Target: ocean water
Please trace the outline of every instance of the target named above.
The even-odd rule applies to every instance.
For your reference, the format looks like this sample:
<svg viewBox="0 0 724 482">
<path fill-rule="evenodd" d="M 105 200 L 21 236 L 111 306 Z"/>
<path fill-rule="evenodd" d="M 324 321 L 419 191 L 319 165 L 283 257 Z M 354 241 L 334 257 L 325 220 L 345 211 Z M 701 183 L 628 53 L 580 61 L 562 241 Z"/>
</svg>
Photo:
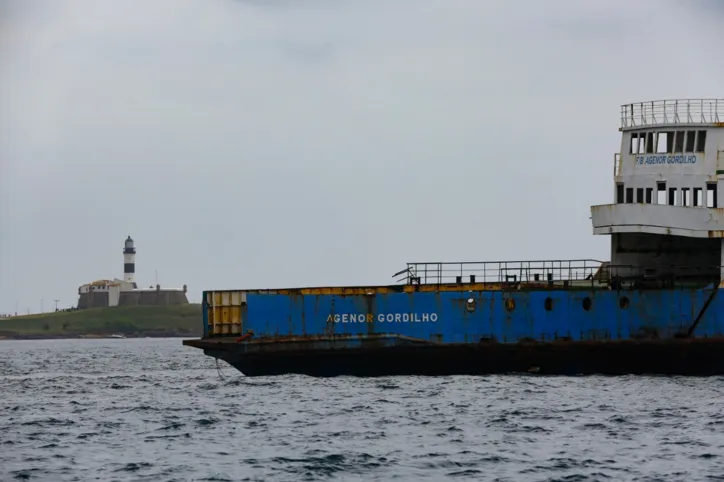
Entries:
<svg viewBox="0 0 724 482">
<path fill-rule="evenodd" d="M 491 376 L 430 378 L 416 377 L 314 379 L 301 376 L 250 379 L 190 348 L 181 346 L 180 339 L 120 339 L 116 340 L 0 341 L 0 480 L 84 481 L 299 480 L 403 480 L 585 481 L 590 480 L 691 481 L 724 480 L 724 378 Z"/>
</svg>

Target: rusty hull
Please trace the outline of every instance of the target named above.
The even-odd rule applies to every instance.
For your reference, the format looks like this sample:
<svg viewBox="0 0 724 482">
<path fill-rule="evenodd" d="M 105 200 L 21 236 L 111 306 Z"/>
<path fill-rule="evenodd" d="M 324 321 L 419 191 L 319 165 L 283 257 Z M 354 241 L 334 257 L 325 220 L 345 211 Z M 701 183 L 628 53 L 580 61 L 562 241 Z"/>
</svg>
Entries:
<svg viewBox="0 0 724 482">
<path fill-rule="evenodd" d="M 567 288 L 529 289 L 520 285 L 495 291 L 471 284 L 448 291 L 415 286 L 397 291 L 385 287 L 255 291 L 206 292 L 203 307 L 205 336 L 198 340 L 185 340 L 182 344 L 203 350 L 204 354 L 225 361 L 249 377 L 296 373 L 314 376 L 461 375 L 530 372 L 549 374 L 634 374 L 697 375 L 724 374 L 724 301 L 716 287 L 656 289 L 583 289 L 574 285 Z"/>
<path fill-rule="evenodd" d="M 202 349 L 206 355 L 223 360 L 247 376 L 271 376 L 289 374 L 299 374 L 318 377 L 347 376 L 371 377 L 408 375 L 427 376 L 478 375 L 520 373 L 535 373 L 541 375 L 616 375 L 635 374 L 703 376 L 724 374 L 724 337 L 693 339 L 602 341 L 572 341 L 501 343 L 482 341 L 476 344 L 443 344 L 411 339 L 382 338 L 365 343 L 358 339 L 351 344 L 321 337 L 311 338 L 293 338 L 281 340 L 268 340 L 237 343 L 231 340 L 184 340 L 184 345 Z"/>
</svg>

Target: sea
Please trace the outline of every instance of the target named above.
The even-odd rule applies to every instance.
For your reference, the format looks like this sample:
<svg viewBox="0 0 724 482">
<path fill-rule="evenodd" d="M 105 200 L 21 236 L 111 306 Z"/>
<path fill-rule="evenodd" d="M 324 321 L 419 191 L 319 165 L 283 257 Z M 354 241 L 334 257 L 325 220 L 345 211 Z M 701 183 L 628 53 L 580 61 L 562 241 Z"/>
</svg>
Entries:
<svg viewBox="0 0 724 482">
<path fill-rule="evenodd" d="M 405 481 L 434 480 L 541 481 L 699 481 L 724 480 L 724 378 L 671 377 L 548 377 L 534 374 L 472 377 L 395 377 L 368 379 L 346 377 L 319 379 L 303 376 L 249 378 L 175 339 L 136 339 L 0 341 L 0 481 L 253 481 L 380 480 Z"/>
</svg>

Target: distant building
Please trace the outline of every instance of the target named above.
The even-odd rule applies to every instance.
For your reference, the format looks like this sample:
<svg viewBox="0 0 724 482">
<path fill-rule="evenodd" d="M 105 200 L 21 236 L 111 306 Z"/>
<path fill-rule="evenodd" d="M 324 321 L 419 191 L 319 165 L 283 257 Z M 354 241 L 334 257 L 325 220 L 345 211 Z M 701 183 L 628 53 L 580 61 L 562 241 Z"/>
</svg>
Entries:
<svg viewBox="0 0 724 482">
<path fill-rule="evenodd" d="M 135 258 L 136 250 L 133 241 L 129 235 L 125 242 L 123 251 L 124 259 L 124 279 L 101 279 L 80 286 L 78 290 L 79 297 L 78 304 L 78 309 L 120 306 L 147 305 L 173 305 L 188 304 L 186 284 L 181 289 L 166 288 L 162 289 L 158 284 L 147 289 L 139 289 L 135 280 Z"/>
</svg>

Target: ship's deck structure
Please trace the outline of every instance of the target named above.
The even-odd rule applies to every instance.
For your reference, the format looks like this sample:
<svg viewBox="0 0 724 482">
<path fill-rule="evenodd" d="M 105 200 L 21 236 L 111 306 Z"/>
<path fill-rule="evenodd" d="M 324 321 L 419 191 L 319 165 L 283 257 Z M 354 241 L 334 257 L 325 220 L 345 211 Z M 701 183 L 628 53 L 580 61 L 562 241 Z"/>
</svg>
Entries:
<svg viewBox="0 0 724 482">
<path fill-rule="evenodd" d="M 203 296 L 204 338 L 183 343 L 202 349 L 207 355 L 223 359 L 247 375 L 298 373 L 311 375 L 476 374 L 534 370 L 540 373 L 641 373 L 724 374 L 724 298 L 718 296 L 724 277 L 724 210 L 718 204 L 724 193 L 724 99 L 689 99 L 626 104 L 621 107 L 621 150 L 614 155 L 613 203 L 591 206 L 592 234 L 611 236 L 610 260 L 602 261 L 587 259 L 539 261 L 454 262 L 412 262 L 395 274 L 389 285 L 205 291 Z"/>
<path fill-rule="evenodd" d="M 724 175 L 724 99 L 686 99 L 682 100 L 666 100 L 623 105 L 621 109 L 621 149 L 614 157 L 614 203 L 592 206 L 591 213 L 594 235 L 611 235 L 611 264 L 616 265 L 630 265 L 651 269 L 667 266 L 698 267 L 722 279 L 724 224 L 724 212 L 720 206 L 724 187 L 721 179 Z"/>
</svg>

